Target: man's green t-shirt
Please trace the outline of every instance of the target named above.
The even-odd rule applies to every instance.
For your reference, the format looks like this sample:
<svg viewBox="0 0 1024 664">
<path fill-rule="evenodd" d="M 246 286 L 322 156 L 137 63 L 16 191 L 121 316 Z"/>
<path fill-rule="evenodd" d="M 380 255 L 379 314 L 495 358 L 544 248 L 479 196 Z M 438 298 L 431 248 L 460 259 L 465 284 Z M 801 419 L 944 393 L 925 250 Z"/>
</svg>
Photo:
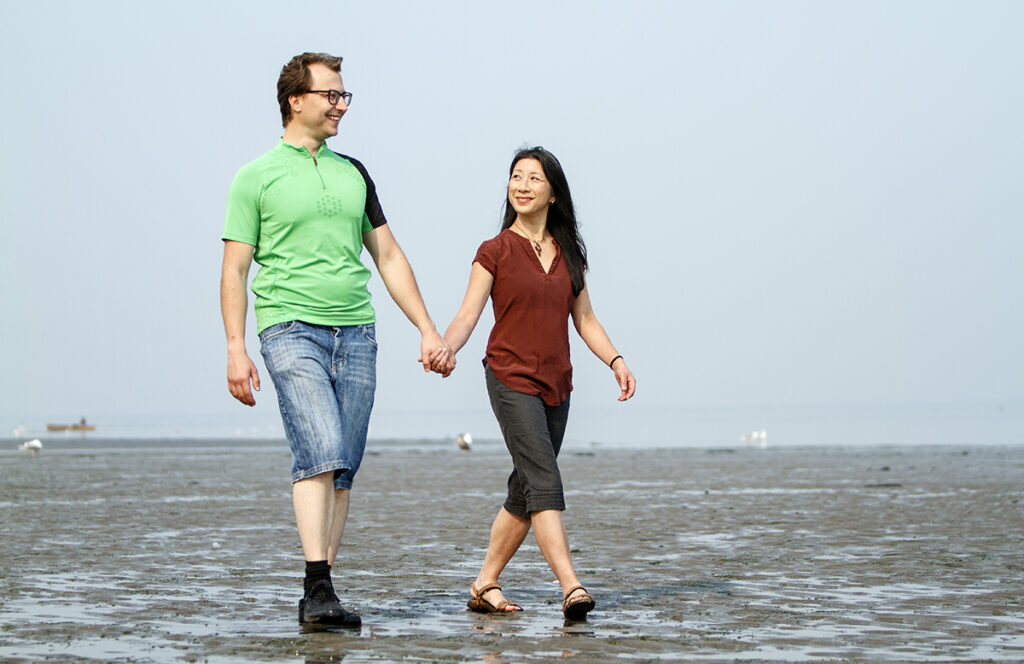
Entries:
<svg viewBox="0 0 1024 664">
<path fill-rule="evenodd" d="M 359 325 L 376 321 L 367 284 L 371 274 L 360 259 L 363 233 L 387 223 L 379 205 L 372 180 L 357 160 L 334 153 L 323 144 L 314 158 L 306 149 L 282 142 L 238 171 L 231 186 L 222 238 L 254 245 L 254 260 L 261 266 L 252 283 L 258 332 L 278 323 L 295 320 L 318 325 Z"/>
</svg>

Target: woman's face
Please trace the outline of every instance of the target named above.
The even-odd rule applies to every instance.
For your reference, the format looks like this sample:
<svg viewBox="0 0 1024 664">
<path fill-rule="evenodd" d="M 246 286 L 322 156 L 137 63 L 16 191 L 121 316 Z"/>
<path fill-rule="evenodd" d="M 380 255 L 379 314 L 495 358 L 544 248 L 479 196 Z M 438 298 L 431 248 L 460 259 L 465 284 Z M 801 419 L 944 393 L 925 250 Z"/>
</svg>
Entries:
<svg viewBox="0 0 1024 664">
<path fill-rule="evenodd" d="M 514 210 L 520 215 L 530 216 L 541 212 L 545 212 L 554 200 L 551 187 L 545 175 L 542 165 L 538 160 L 531 158 L 525 158 L 518 161 L 513 167 L 508 186 L 508 199 Z"/>
</svg>

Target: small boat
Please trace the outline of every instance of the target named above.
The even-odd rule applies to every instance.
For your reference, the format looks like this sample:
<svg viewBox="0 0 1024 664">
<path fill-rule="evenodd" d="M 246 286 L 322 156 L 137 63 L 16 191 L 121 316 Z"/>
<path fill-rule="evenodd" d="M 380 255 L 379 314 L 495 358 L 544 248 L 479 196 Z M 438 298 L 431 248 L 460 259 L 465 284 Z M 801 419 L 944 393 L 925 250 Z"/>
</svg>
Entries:
<svg viewBox="0 0 1024 664">
<path fill-rule="evenodd" d="M 47 431 L 95 431 L 96 427 L 87 423 L 86 418 L 82 417 L 78 423 L 66 424 L 47 424 Z"/>
<path fill-rule="evenodd" d="M 456 439 L 456 444 L 460 449 L 468 451 L 471 447 L 472 441 L 472 437 L 470 433 L 466 432 L 458 435 Z"/>
</svg>

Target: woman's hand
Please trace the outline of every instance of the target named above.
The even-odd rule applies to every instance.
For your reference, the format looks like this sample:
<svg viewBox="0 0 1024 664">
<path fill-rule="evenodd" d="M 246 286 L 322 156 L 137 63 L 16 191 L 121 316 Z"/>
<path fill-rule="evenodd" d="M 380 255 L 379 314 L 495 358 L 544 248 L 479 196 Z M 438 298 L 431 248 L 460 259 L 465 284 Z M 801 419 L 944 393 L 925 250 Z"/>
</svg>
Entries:
<svg viewBox="0 0 1024 664">
<path fill-rule="evenodd" d="M 430 370 L 441 375 L 444 378 L 448 377 L 454 369 L 456 365 L 455 354 L 446 343 L 444 347 L 433 352 L 429 357 Z"/>
<path fill-rule="evenodd" d="M 625 401 L 629 399 L 634 395 L 636 388 L 636 381 L 634 376 L 628 367 L 624 359 L 620 357 L 613 362 L 612 368 L 621 391 L 618 401 Z"/>
</svg>

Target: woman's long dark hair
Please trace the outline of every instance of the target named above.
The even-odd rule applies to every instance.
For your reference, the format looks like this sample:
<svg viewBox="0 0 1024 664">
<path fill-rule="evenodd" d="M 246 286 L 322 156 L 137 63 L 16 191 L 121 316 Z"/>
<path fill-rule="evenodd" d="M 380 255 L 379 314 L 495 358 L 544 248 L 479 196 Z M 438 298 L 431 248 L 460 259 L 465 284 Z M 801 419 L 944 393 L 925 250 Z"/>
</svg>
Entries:
<svg viewBox="0 0 1024 664">
<path fill-rule="evenodd" d="M 548 209 L 547 228 L 561 249 L 563 258 L 569 271 L 573 294 L 578 295 L 585 286 L 585 272 L 587 268 L 586 246 L 578 231 L 578 226 L 568 184 L 563 170 L 557 158 L 542 147 L 538 147 L 520 149 L 513 158 L 509 171 L 510 178 L 518 162 L 524 159 L 534 159 L 541 163 L 545 175 L 552 189 L 552 194 L 555 200 Z M 503 214 L 502 229 L 511 228 L 517 217 L 517 213 L 511 205 L 506 192 Z"/>
</svg>

